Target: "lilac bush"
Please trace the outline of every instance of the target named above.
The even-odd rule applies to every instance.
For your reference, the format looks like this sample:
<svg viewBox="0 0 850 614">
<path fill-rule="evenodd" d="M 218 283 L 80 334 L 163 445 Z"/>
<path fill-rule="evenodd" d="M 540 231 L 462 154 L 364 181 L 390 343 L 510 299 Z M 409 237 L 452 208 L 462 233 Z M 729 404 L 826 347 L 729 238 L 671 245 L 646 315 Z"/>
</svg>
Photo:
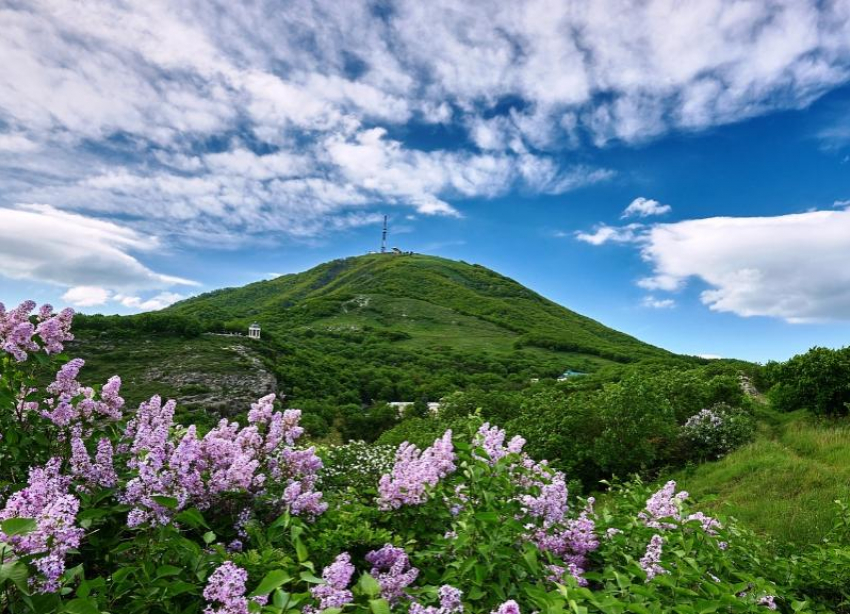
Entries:
<svg viewBox="0 0 850 614">
<path fill-rule="evenodd" d="M 247 424 L 223 419 L 207 431 L 178 423 L 176 403 L 155 396 L 135 409 L 125 407 L 117 375 L 98 388 L 78 381 L 84 361 L 57 356 L 70 336 L 71 311 L 55 315 L 48 305 L 33 314 L 34 304 L 27 303 L 10 312 L 0 308 L 0 610 L 14 612 L 160 611 L 172 614 L 203 611 L 207 614 L 290 613 L 342 608 L 353 613 L 438 614 L 588 611 L 696 611 L 708 603 L 721 603 L 728 612 L 813 611 L 811 596 L 772 583 L 761 574 L 768 560 L 750 535 L 688 508 L 687 495 L 670 482 L 652 494 L 641 485 L 615 486 L 597 513 L 595 499 L 571 500 L 565 474 L 527 455 L 524 439 L 475 418 L 458 437 L 448 430 L 424 451 L 403 443 L 386 471 L 387 455 L 382 451 L 356 482 L 337 479 L 345 487 L 325 495 L 320 487 L 323 463 L 315 448 L 299 445 L 304 433 L 298 409 L 277 410 L 274 394 L 260 398 L 247 413 Z M 800 571 L 788 564 L 775 577 L 792 577 Z M 335 471 L 346 472 L 346 462 L 336 459 Z M 316 578 L 316 561 L 329 562 Z M 354 562 L 348 552 L 369 552 Z"/>
<path fill-rule="evenodd" d="M 705 409 L 688 418 L 681 429 L 681 436 L 690 455 L 698 460 L 717 459 L 746 443 L 752 440 L 755 432 L 755 422 L 751 415 L 744 410 L 721 403 Z"/>
</svg>

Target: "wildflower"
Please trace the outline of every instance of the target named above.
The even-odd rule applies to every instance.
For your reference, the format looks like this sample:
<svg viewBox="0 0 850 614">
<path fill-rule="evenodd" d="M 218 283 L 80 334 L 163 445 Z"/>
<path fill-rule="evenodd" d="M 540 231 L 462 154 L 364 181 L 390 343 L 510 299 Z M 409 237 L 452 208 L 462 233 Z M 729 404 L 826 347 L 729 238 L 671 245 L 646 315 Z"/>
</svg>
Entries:
<svg viewBox="0 0 850 614">
<path fill-rule="evenodd" d="M 379 550 L 369 552 L 365 558 L 373 566 L 370 573 L 378 582 L 381 588 L 382 597 L 392 604 L 407 596 L 405 589 L 414 582 L 418 575 L 419 569 L 410 566 L 409 558 L 403 549 L 394 546 L 388 543 Z"/>
<path fill-rule="evenodd" d="M 657 575 L 664 574 L 668 571 L 662 567 L 660 563 L 664 538 L 657 534 L 652 537 L 644 555 L 640 560 L 641 567 L 647 575 L 646 582 L 650 581 Z"/>
</svg>

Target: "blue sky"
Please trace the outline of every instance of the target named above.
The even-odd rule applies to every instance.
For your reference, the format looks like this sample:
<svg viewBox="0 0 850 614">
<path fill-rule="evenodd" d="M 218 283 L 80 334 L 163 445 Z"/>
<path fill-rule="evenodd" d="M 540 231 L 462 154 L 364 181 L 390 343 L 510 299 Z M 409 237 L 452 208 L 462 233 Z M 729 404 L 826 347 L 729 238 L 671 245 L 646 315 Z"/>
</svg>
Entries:
<svg viewBox="0 0 850 614">
<path fill-rule="evenodd" d="M 850 337 L 850 9 L 845 2 L 776 1 L 675 3 L 653 0 L 635 6 L 611 0 L 563 3 L 540 2 L 256 2 L 245 3 L 152 2 L 134 7 L 96 1 L 73 13 L 50 1 L 7 6 L 1 13 L 0 70 L 0 300 L 10 305 L 29 297 L 90 312 L 129 313 L 155 309 L 195 293 L 302 270 L 329 259 L 369 251 L 379 244 L 381 215 L 390 215 L 391 245 L 487 265 L 566 306 L 650 342 L 680 352 L 761 360 L 784 359 L 813 345 L 844 346 Z"/>
</svg>

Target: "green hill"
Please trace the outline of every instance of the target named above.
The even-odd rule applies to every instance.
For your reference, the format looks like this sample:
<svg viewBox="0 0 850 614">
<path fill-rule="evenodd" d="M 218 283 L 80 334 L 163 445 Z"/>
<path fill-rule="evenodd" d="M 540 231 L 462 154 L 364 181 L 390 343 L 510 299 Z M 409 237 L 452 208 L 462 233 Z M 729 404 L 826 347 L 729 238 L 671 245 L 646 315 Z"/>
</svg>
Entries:
<svg viewBox="0 0 850 614">
<path fill-rule="evenodd" d="M 276 335 L 313 331 L 317 333 L 373 330 L 412 347 L 448 347 L 508 350 L 525 347 L 535 347 L 594 356 L 617 362 L 629 362 L 648 358 L 669 357 L 670 353 L 613 330 L 550 301 L 510 279 L 483 267 L 431 256 L 378 254 L 342 259 L 323 264 L 302 273 L 287 275 L 237 288 L 217 290 L 173 305 L 166 312 L 192 316 L 207 322 L 247 324 L 254 320 Z"/>
<path fill-rule="evenodd" d="M 232 380 L 250 386 L 252 372 L 267 371 L 260 379 L 264 389 L 270 380 L 296 404 L 323 416 L 314 429 L 322 435 L 335 422 L 341 407 L 350 412 L 384 401 L 436 401 L 447 394 L 463 389 L 519 390 L 535 379 L 556 377 L 568 369 L 587 373 L 618 364 L 652 361 L 685 362 L 691 360 L 647 344 L 572 311 L 485 267 L 430 256 L 378 254 L 334 260 L 306 271 L 236 288 L 221 289 L 188 299 L 154 314 L 125 317 L 87 316 L 78 321 L 79 340 L 72 350 L 88 360 L 88 376 L 105 377 L 110 371 L 130 374 L 134 388 L 128 391 L 128 400 L 135 403 L 157 389 L 195 407 L 216 406 L 216 393 L 232 388 Z M 262 326 L 263 340 L 209 335 L 225 331 L 244 331 L 255 320 Z"/>
</svg>

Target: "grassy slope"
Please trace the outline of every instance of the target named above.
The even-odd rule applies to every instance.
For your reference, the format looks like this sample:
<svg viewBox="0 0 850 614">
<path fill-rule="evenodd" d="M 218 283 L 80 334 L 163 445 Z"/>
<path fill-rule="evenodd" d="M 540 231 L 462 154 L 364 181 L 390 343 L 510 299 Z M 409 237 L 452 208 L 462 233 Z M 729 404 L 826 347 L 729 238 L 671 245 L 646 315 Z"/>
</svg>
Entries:
<svg viewBox="0 0 850 614">
<path fill-rule="evenodd" d="M 373 255 L 342 259 L 323 264 L 308 271 L 242 287 L 219 290 L 175 304 L 167 310 L 205 320 L 242 321 L 259 320 L 265 328 L 279 334 L 311 328 L 359 329 L 365 326 L 407 332 L 413 336 L 407 345 L 510 350 L 517 341 L 530 335 L 572 344 L 571 352 L 634 360 L 672 356 L 668 353 L 555 304 L 513 281 L 483 267 L 425 255 Z"/>
<path fill-rule="evenodd" d="M 830 528 L 835 514 L 834 500 L 850 498 L 850 423 L 820 423 L 813 420 L 807 412 L 802 411 L 789 414 L 780 414 L 764 408 L 760 413 L 760 431 L 757 440 L 716 462 L 704 464 L 673 476 L 707 510 L 717 510 L 737 518 L 755 530 L 791 544 L 805 544 L 820 540 Z"/>
</svg>

